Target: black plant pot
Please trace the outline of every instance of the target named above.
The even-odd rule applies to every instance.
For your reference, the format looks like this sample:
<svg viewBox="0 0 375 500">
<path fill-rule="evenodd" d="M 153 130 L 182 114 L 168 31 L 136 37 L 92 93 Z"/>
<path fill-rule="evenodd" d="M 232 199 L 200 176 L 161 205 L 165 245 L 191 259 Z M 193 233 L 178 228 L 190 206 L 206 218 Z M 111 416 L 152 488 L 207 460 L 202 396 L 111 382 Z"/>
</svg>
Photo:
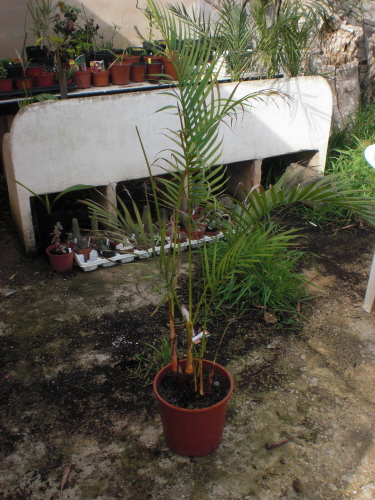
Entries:
<svg viewBox="0 0 375 500">
<path fill-rule="evenodd" d="M 144 48 L 142 47 L 129 47 L 128 49 L 129 55 L 138 56 L 139 56 L 143 55 L 144 51 Z"/>
<path fill-rule="evenodd" d="M 51 53 L 48 48 L 47 46 L 39 47 L 41 46 L 28 46 L 27 48 L 26 46 L 26 51 L 27 59 L 35 63 L 36 62 L 44 62 L 39 60 L 41 59 L 51 58 Z M 52 54 L 52 58 L 53 60 L 53 56 Z"/>
<path fill-rule="evenodd" d="M 99 251 L 98 252 L 100 257 L 106 258 L 110 258 L 115 256 L 116 255 L 116 251 L 110 250 L 99 249 Z"/>
<path fill-rule="evenodd" d="M 114 61 L 115 57 L 113 54 L 108 51 L 104 50 L 103 51 L 99 51 L 94 53 L 94 60 L 99 61 L 104 61 L 105 69 L 108 69 L 109 65 Z"/>
<path fill-rule="evenodd" d="M 10 63 L 6 63 L 5 62 L 4 67 L 7 71 L 8 75 L 8 78 L 16 79 L 17 78 L 21 78 L 22 76 L 22 65 L 19 63 L 14 64 Z"/>
</svg>

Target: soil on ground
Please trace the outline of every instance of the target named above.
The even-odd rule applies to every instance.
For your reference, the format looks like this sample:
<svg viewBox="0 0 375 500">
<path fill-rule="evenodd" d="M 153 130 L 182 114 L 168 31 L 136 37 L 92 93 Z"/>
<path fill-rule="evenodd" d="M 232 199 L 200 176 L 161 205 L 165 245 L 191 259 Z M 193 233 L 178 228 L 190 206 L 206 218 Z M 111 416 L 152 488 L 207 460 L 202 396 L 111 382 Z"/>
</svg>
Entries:
<svg viewBox="0 0 375 500">
<path fill-rule="evenodd" d="M 232 322 L 223 340 L 218 359 L 235 377 L 235 390 L 229 404 L 226 426 L 221 446 L 211 455 L 203 458 L 181 457 L 171 452 L 164 443 L 156 399 L 153 395 L 151 381 L 160 360 L 154 353 L 168 333 L 168 317 L 164 308 L 152 315 L 159 297 L 151 292 L 158 279 L 142 279 L 156 273 L 150 261 L 138 261 L 85 273 L 79 269 L 60 275 L 52 272 L 44 256 L 26 257 L 16 238 L 7 206 L 1 215 L 0 276 L 0 498 L 6 500 L 76 499 L 173 500 L 191 499 L 210 500 L 370 500 L 375 498 L 375 367 L 375 315 L 364 311 L 362 306 L 375 244 L 375 231 L 360 225 L 339 230 L 323 230 L 290 218 L 284 220 L 289 227 L 303 225 L 305 249 L 315 254 L 314 263 L 306 264 L 302 271 L 310 277 L 312 299 L 301 305 L 301 322 L 282 326 L 266 317 L 262 308 L 251 308 L 246 316 Z M 212 317 L 206 357 L 212 360 L 226 322 Z M 267 450 L 265 445 L 292 438 L 284 444 Z"/>
</svg>

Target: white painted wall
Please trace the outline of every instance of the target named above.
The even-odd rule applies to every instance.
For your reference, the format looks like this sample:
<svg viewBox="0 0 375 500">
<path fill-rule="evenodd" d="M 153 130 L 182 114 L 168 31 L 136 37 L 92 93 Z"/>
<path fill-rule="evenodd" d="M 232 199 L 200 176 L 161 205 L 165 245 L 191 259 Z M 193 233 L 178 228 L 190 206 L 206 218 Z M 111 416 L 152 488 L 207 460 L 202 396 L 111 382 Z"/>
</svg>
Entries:
<svg viewBox="0 0 375 500">
<path fill-rule="evenodd" d="M 89 97 L 39 103 L 28 106 L 16 115 L 9 133 L 5 135 L 3 144 L 5 168 L 13 215 L 24 242 L 27 252 L 35 251 L 35 242 L 31 219 L 29 193 L 10 179 L 17 179 L 38 194 L 58 192 L 72 185 L 81 183 L 100 186 L 125 180 L 146 177 L 147 169 L 136 131 L 137 125 L 150 161 L 157 157 L 159 152 L 172 144 L 163 134 L 167 128 L 179 128 L 178 118 L 167 111 L 155 112 L 174 100 L 156 90 L 98 97 Z M 253 99 L 250 112 L 239 113 L 237 122 L 231 130 L 223 124 L 221 131 L 223 138 L 223 163 L 229 163 L 262 158 L 307 150 L 319 150 L 319 169 L 324 169 L 332 112 L 332 94 L 326 81 L 320 77 L 297 77 L 299 78 L 243 82 L 236 91 L 235 97 L 270 89 L 282 92 L 285 97 L 267 97 L 258 103 Z M 220 84 L 221 97 L 227 97 L 234 88 L 235 83 Z M 164 172 L 154 165 L 153 170 L 155 174 Z"/>
<path fill-rule="evenodd" d="M 104 40 L 109 40 L 112 34 L 111 25 L 115 24 L 122 27 L 115 39 L 116 48 L 122 48 L 125 39 L 127 45 L 136 46 L 142 46 L 142 44 L 133 26 L 137 26 L 143 36 L 147 38 L 148 32 L 147 27 L 148 21 L 141 10 L 137 8 L 137 0 L 67 0 L 67 3 L 81 9 L 83 4 L 87 16 L 93 16 L 95 21 L 100 27 L 99 33 L 104 35 Z M 32 21 L 27 11 L 25 0 L 0 0 L 0 59 L 7 57 L 17 57 L 15 49 L 21 53 L 26 34 L 26 45 L 34 45 L 35 40 L 31 31 Z M 188 9 L 196 4 L 196 0 L 184 0 L 184 4 Z M 146 7 L 146 1 L 138 0 L 138 5 L 141 9 Z M 166 4 L 169 0 L 161 0 L 161 4 Z M 58 0 L 54 0 L 55 5 Z"/>
</svg>

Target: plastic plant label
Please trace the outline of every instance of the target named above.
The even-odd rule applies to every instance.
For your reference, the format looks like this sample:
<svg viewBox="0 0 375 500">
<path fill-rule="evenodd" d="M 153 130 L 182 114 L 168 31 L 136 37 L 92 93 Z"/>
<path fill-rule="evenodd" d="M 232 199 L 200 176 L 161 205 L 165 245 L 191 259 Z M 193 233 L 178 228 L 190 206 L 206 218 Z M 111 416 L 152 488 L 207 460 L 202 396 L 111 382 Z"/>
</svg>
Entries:
<svg viewBox="0 0 375 500">
<path fill-rule="evenodd" d="M 202 342 L 201 341 L 203 336 L 203 331 L 193 337 L 192 340 L 194 344 L 198 344 Z M 205 336 L 208 337 L 211 335 L 208 331 L 205 331 Z"/>
</svg>

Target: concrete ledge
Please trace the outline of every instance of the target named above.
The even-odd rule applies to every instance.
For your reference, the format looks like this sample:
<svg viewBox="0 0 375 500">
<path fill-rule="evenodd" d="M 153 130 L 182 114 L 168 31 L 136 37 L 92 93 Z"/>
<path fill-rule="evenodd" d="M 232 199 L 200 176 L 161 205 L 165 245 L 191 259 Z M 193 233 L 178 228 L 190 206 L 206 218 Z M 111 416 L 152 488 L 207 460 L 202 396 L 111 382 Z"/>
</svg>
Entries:
<svg viewBox="0 0 375 500">
<path fill-rule="evenodd" d="M 174 129 L 179 127 L 178 118 L 167 111 L 156 113 L 158 109 L 174 102 L 173 97 L 165 96 L 160 90 L 99 97 L 89 97 L 60 101 L 48 101 L 31 105 L 17 113 L 9 133 L 5 135 L 3 143 L 4 162 L 13 216 L 27 253 L 35 251 L 35 243 L 28 192 L 10 179 L 17 179 L 38 194 L 58 192 L 78 183 L 104 186 L 121 181 L 145 177 L 148 173 L 136 130 L 138 128 L 149 159 L 152 163 L 162 150 L 170 147 L 171 143 L 164 134 L 168 128 Z M 236 91 L 235 97 L 267 89 L 278 90 L 288 97 L 267 97 L 259 101 L 252 100 L 252 110 L 239 114 L 233 128 L 222 126 L 223 146 L 223 164 L 265 158 L 300 151 L 316 151 L 320 153 L 313 158 L 319 171 L 324 169 L 332 112 L 332 95 L 328 84 L 323 78 L 314 76 L 282 79 L 243 82 Z M 220 86 L 221 97 L 229 96 L 236 84 L 223 82 Z M 153 166 L 153 174 L 163 174 L 163 161 Z"/>
</svg>

